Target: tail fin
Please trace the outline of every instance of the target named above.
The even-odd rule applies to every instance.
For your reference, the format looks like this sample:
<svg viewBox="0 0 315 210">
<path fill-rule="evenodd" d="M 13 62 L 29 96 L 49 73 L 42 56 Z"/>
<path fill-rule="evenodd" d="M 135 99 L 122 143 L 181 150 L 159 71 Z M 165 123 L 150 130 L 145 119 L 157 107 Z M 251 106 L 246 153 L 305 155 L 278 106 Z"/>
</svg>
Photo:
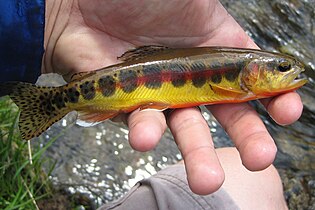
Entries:
<svg viewBox="0 0 315 210">
<path fill-rule="evenodd" d="M 23 139 L 28 140 L 38 136 L 50 127 L 54 123 L 58 121 L 70 111 L 63 100 L 63 93 L 59 87 L 39 87 L 33 84 L 28 83 L 16 82 L 7 82 L 9 83 L 0 84 L 0 96 L 9 95 L 10 97 L 19 108 L 20 109 L 19 128 L 21 135 Z"/>
</svg>

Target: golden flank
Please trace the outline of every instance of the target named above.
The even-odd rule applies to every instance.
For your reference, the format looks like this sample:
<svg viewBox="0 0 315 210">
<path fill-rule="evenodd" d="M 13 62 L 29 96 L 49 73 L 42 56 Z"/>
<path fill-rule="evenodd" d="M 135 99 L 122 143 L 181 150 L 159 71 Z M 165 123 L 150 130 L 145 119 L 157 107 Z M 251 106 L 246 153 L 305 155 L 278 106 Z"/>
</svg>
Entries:
<svg viewBox="0 0 315 210">
<path fill-rule="evenodd" d="M 139 108 L 148 109 L 164 110 L 168 108 L 178 108 L 209 104 L 230 103 L 235 103 L 273 96 L 294 90 L 305 84 L 308 80 L 296 78 L 304 69 L 303 65 L 293 57 L 287 55 L 251 49 L 243 49 L 212 47 L 188 48 L 174 49 L 161 46 L 143 46 L 126 52 L 120 57 L 121 63 L 94 71 L 76 74 L 72 76 L 72 81 L 66 85 L 58 87 L 42 87 L 27 83 L 11 82 L 0 85 L 2 95 L 9 95 L 21 111 L 19 123 L 19 128 L 22 136 L 26 141 L 39 135 L 68 113 L 74 110 L 79 113 L 79 119 L 91 123 L 96 123 L 115 116 L 121 113 L 127 113 Z"/>
</svg>

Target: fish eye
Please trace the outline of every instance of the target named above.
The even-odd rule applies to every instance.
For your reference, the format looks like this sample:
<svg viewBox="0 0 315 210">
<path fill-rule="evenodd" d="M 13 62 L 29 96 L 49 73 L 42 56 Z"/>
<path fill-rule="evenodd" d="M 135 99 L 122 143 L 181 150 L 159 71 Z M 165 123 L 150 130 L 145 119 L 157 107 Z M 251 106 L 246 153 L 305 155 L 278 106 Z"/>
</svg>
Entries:
<svg viewBox="0 0 315 210">
<path fill-rule="evenodd" d="M 278 66 L 278 70 L 281 72 L 285 72 L 290 70 L 291 68 L 291 66 L 289 62 L 285 61 L 281 62 Z"/>
</svg>

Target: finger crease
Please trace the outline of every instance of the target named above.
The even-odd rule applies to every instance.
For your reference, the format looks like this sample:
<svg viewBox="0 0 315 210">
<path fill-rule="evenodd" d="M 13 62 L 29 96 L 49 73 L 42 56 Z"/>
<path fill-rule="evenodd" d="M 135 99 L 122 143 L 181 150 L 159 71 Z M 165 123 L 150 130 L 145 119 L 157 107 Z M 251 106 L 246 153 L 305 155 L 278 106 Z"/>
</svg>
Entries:
<svg viewBox="0 0 315 210">
<path fill-rule="evenodd" d="M 228 134 L 232 130 L 234 126 L 238 125 L 244 117 L 250 113 L 255 113 L 247 104 L 246 106 L 239 110 L 238 110 L 234 113 L 232 115 L 226 123 L 222 123 L 222 126 L 226 131 Z"/>
<path fill-rule="evenodd" d="M 172 128 L 174 134 L 179 133 L 183 131 L 186 131 L 194 126 L 195 127 L 204 127 L 208 128 L 208 126 L 206 122 L 203 118 L 201 119 L 191 118 L 193 119 L 187 119 L 183 120 L 180 124 L 178 124 L 175 130 L 173 129 Z"/>
<path fill-rule="evenodd" d="M 197 153 L 199 153 L 201 152 L 199 151 L 204 149 L 213 151 L 214 149 L 214 145 L 210 144 L 208 145 L 200 146 L 188 151 L 189 152 L 183 153 L 185 152 L 182 152 L 182 156 L 186 159 L 189 159 L 189 156 Z M 210 155 L 210 152 L 209 153 Z"/>
<path fill-rule="evenodd" d="M 259 139 L 263 139 L 263 136 L 269 135 L 270 134 L 266 131 L 262 130 L 261 131 L 257 131 L 250 133 L 251 134 L 245 136 L 242 141 L 237 141 L 235 142 L 239 142 L 241 143 L 234 145 L 240 150 L 246 148 L 247 144 L 251 143 L 254 141 L 252 140 Z M 251 139 L 251 141 L 247 141 L 246 139 Z"/>
</svg>

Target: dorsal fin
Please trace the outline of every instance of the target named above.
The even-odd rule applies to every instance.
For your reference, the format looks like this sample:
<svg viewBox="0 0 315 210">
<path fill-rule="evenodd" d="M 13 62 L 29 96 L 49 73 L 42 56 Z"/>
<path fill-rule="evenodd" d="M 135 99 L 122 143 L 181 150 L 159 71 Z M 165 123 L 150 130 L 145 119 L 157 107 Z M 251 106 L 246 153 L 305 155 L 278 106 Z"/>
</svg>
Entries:
<svg viewBox="0 0 315 210">
<path fill-rule="evenodd" d="M 127 51 L 121 55 L 118 59 L 124 61 L 133 61 L 138 60 L 147 56 L 157 54 L 155 53 L 160 52 L 166 49 L 168 49 L 169 48 L 165 46 L 153 45 L 147 45 L 145 46 L 141 46 L 137 48 L 130 50 Z"/>
<path fill-rule="evenodd" d="M 91 71 L 87 72 L 79 72 L 72 75 L 70 79 L 71 82 L 81 80 L 86 78 L 96 73 L 94 72 L 96 71 Z"/>
</svg>

